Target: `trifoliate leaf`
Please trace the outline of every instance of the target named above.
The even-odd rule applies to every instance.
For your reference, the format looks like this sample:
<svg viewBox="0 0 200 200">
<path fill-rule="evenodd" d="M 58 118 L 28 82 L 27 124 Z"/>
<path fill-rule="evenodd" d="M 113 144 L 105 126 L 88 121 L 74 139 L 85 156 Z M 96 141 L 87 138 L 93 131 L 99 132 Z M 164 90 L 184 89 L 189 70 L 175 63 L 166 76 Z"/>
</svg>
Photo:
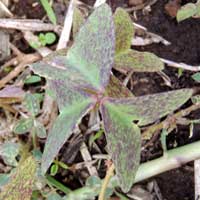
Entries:
<svg viewBox="0 0 200 200">
<path fill-rule="evenodd" d="M 119 181 L 121 187 L 124 192 L 128 192 L 130 189 L 134 181 L 137 169 L 138 169 L 140 158 L 140 150 L 141 142 L 140 129 L 136 125 L 132 123 L 132 116 L 126 114 L 122 109 L 118 109 L 118 105 L 113 104 L 109 102 L 105 102 L 101 108 L 101 112 L 103 120 L 104 127 L 107 140 L 108 151 L 114 163 L 116 171 Z"/>
<path fill-rule="evenodd" d="M 176 17 L 178 22 L 180 22 L 195 15 L 197 11 L 196 5 L 192 3 L 187 3 L 189 4 L 184 4 L 186 5 L 182 6 L 180 10 L 179 9 Z"/>
<path fill-rule="evenodd" d="M 155 54 L 147 52 L 141 52 L 133 50 L 128 50 L 120 53 L 115 56 L 115 68 L 118 69 L 124 69 L 128 71 L 133 70 L 137 72 L 153 72 L 160 71 L 164 69 L 164 64 Z"/>
<path fill-rule="evenodd" d="M 3 200 L 29 200 L 31 199 L 32 191 L 35 180 L 35 175 L 37 166 L 36 162 L 32 156 L 30 156 L 25 160 L 17 167 L 16 171 L 11 177 L 8 184 L 4 186 L 0 194 L 0 199 Z"/>
<path fill-rule="evenodd" d="M 115 11 L 114 18 L 115 29 L 116 39 L 116 54 L 127 50 L 130 49 L 131 43 L 132 38 L 134 34 L 134 28 L 132 22 L 132 21 L 129 15 L 124 9 L 120 8 L 119 8 Z"/>
</svg>

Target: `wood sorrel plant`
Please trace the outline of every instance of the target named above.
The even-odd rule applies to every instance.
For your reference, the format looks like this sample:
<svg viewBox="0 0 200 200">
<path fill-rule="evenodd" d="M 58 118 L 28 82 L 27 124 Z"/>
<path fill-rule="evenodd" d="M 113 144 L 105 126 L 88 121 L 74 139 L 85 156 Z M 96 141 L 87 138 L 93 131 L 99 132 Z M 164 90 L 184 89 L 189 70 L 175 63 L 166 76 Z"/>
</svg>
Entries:
<svg viewBox="0 0 200 200">
<path fill-rule="evenodd" d="M 45 147 L 42 160 L 42 171 L 45 173 L 62 146 L 69 137 L 76 126 L 84 115 L 93 109 L 98 109 L 102 117 L 105 133 L 107 140 L 108 151 L 114 163 L 119 182 L 123 191 L 126 192 L 130 189 L 134 181 L 135 175 L 139 165 L 141 140 L 139 126 L 143 126 L 149 124 L 166 115 L 176 109 L 190 98 L 192 94 L 192 90 L 186 89 L 157 94 L 138 97 L 129 97 L 125 98 L 122 94 L 122 98 L 115 94 L 116 90 L 114 88 L 113 93 L 109 81 L 111 77 L 112 82 L 111 69 L 114 63 L 115 57 L 115 31 L 114 22 L 111 10 L 108 5 L 104 4 L 95 10 L 81 28 L 75 39 L 73 46 L 68 51 L 67 55 L 63 56 L 57 55 L 32 65 L 33 71 L 49 80 L 49 88 L 53 91 L 60 110 L 60 114 L 56 120 L 53 127 L 48 136 Z M 106 88 L 111 88 L 108 93 Z M 132 122 L 137 120 L 137 124 Z"/>
</svg>

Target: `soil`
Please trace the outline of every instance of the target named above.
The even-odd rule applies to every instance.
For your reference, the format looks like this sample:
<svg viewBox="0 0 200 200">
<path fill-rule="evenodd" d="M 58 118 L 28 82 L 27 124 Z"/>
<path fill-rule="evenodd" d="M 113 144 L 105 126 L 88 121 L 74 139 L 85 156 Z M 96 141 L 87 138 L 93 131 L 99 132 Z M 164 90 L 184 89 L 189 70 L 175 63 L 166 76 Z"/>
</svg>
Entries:
<svg viewBox="0 0 200 200">
<path fill-rule="evenodd" d="M 148 30 L 161 36 L 171 42 L 171 45 L 167 46 L 160 44 L 154 44 L 143 47 L 132 47 L 135 49 L 142 51 L 148 51 L 154 53 L 160 57 L 179 62 L 184 62 L 188 64 L 195 65 L 200 64 L 200 50 L 199 46 L 200 42 L 200 19 L 189 19 L 177 24 L 175 19 L 171 17 L 165 12 L 164 8 L 168 0 L 159 0 L 151 7 L 152 11 L 145 16 L 141 11 L 137 12 L 138 21 L 135 22 L 145 26 Z M 156 177 L 159 186 L 164 200 L 190 200 L 194 199 L 194 190 L 193 171 L 188 169 L 187 166 L 192 170 L 191 163 L 181 168 L 165 173 Z M 152 93 L 167 91 L 173 89 L 184 88 L 198 86 L 191 78 L 191 72 L 184 72 L 182 76 L 178 79 L 177 70 L 167 67 L 164 71 L 169 77 L 172 83 L 171 87 L 166 86 L 161 77 L 156 74 L 138 73 L 134 74 L 132 78 L 135 83 L 131 88 L 135 95 L 142 95 Z M 41 19 L 45 14 L 43 8 L 39 5 L 32 7 L 33 2 L 39 2 L 35 0 L 19 0 L 17 4 L 12 4 L 12 11 L 15 15 L 32 19 L 36 18 Z M 200 139 L 198 133 L 199 126 L 195 126 L 196 134 L 193 138 L 189 139 L 188 131 L 188 127 L 182 127 L 184 126 L 178 128 L 177 132 L 170 134 L 167 140 L 168 148 L 171 148 L 175 142 L 181 145 Z M 154 148 L 151 151 L 151 155 L 142 154 L 142 160 L 152 159 L 161 155 L 162 151 L 160 145 L 160 141 L 155 142 Z M 62 23 L 62 12 L 64 16 L 64 8 L 62 2 L 57 0 L 56 5 L 57 13 L 60 13 L 59 21 Z M 111 0 L 109 2 L 114 10 L 118 6 L 124 5 L 128 1 L 120 0 L 117 1 Z M 30 51 L 20 38 L 14 42 L 20 49 L 25 49 L 25 52 Z M 85 0 L 86 3 L 93 4 L 95 0 Z M 195 116 L 190 117 L 200 118 L 199 113 L 196 113 Z M 190 1 L 182 1 L 183 4 Z"/>
<path fill-rule="evenodd" d="M 184 62 L 188 64 L 195 65 L 200 65 L 200 50 L 199 46 L 200 42 L 200 25 L 199 27 L 200 19 L 189 19 L 179 23 L 173 18 L 167 14 L 164 8 L 167 2 L 169 1 L 165 0 L 157 1 L 156 4 L 151 7 L 151 11 L 148 15 L 143 15 L 141 11 L 138 14 L 138 20 L 136 22 L 146 27 L 150 31 L 159 35 L 163 37 L 172 43 L 168 46 L 161 44 L 154 44 L 143 47 L 132 47 L 135 49 L 143 51 L 148 51 L 154 53 L 160 57 L 178 62 Z M 176 170 L 170 171 L 156 177 L 159 186 L 164 199 L 169 200 L 181 200 L 185 199 L 190 200 L 194 199 L 194 176 L 192 170 L 185 170 L 185 166 Z M 180 88 L 198 86 L 191 78 L 192 73 L 186 72 L 184 74 L 181 78 L 178 78 L 177 73 L 178 71 L 166 66 L 165 72 L 170 78 L 172 82 L 172 87 L 177 89 Z M 188 127 L 182 127 L 184 126 L 178 128 L 178 134 L 173 132 L 167 139 L 168 149 L 172 147 L 175 141 L 178 145 L 182 145 L 198 139 L 200 139 L 198 134 L 194 134 L 193 138 L 189 139 L 188 131 Z M 151 88 L 151 92 L 155 90 L 156 92 L 161 90 L 164 91 L 169 89 L 161 84 L 162 80 L 160 80 L 158 76 L 148 74 L 148 80 L 150 76 L 151 82 L 150 80 L 151 86 L 147 86 Z M 196 133 L 198 129 L 199 131 L 199 126 L 195 127 Z M 186 3 L 190 1 L 182 1 L 182 3 Z M 159 154 L 159 148 L 155 151 Z M 136 88 L 142 88 L 137 85 Z M 196 117 L 200 115 L 197 112 Z"/>
</svg>

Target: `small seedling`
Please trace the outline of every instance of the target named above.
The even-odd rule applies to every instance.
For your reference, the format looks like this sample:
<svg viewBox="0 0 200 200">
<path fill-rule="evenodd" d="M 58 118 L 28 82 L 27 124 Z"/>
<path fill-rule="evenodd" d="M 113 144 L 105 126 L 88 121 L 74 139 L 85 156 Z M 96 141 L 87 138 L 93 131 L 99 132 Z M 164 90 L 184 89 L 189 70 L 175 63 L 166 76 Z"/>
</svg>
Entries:
<svg viewBox="0 0 200 200">
<path fill-rule="evenodd" d="M 68 51 L 66 56 L 54 55 L 44 60 L 32 65 L 33 71 L 49 80 L 49 87 L 53 92 L 61 113 L 55 121 L 54 125 L 49 134 L 46 142 L 42 160 L 42 172 L 45 173 L 51 164 L 61 148 L 85 114 L 92 110 L 99 110 L 101 114 L 105 133 L 107 141 L 108 151 L 114 163 L 117 176 L 121 187 L 124 192 L 128 192 L 134 181 L 135 175 L 139 165 L 140 160 L 141 142 L 140 130 L 139 126 L 143 126 L 152 123 L 176 109 L 188 100 L 192 94 L 192 90 L 186 89 L 157 94 L 138 97 L 126 96 L 124 95 L 120 96 L 118 91 L 120 91 L 118 87 L 110 87 L 110 81 L 112 82 L 111 70 L 115 63 L 116 57 L 115 38 L 119 39 L 118 32 L 115 27 L 111 10 L 106 3 L 96 9 L 81 28 L 75 39 L 73 46 Z M 117 85 L 120 85 L 118 80 Z"/>
<path fill-rule="evenodd" d="M 40 33 L 38 37 L 39 37 L 39 40 L 42 45 L 43 46 L 50 45 L 54 43 L 56 39 L 56 35 L 54 33 L 50 32 L 44 34 L 42 33 Z"/>
<path fill-rule="evenodd" d="M 56 36 L 55 33 L 49 32 L 45 33 L 40 33 L 38 37 L 38 38 L 35 39 L 37 40 L 29 42 L 30 46 L 35 49 L 37 49 L 44 46 L 53 44 L 56 40 Z"/>
<path fill-rule="evenodd" d="M 29 117 L 25 118 L 23 118 L 17 122 L 17 123 L 14 128 L 14 132 L 17 134 L 24 134 L 28 132 L 31 132 L 34 139 L 36 134 L 39 138 L 45 138 L 46 136 L 46 131 L 44 126 L 38 121 L 36 117 L 39 113 L 40 109 L 40 103 L 39 98 L 41 97 L 37 95 L 27 94 L 26 95 L 24 101 L 25 106 L 27 110 L 29 113 Z M 33 140 L 34 144 L 35 148 L 36 146 L 35 141 Z"/>
</svg>

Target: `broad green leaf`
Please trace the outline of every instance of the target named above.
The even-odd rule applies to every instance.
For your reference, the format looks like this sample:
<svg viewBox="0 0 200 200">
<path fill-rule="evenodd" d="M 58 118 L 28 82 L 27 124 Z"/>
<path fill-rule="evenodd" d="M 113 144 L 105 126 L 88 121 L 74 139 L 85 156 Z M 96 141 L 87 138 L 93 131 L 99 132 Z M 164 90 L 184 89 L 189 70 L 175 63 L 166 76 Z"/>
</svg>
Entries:
<svg viewBox="0 0 200 200">
<path fill-rule="evenodd" d="M 12 142 L 8 141 L 4 143 L 0 146 L 0 155 L 4 161 L 7 165 L 15 166 L 16 167 L 18 163 L 17 162 L 16 158 L 19 153 L 19 152 L 20 147 L 19 144 Z"/>
<path fill-rule="evenodd" d="M 118 105 L 112 104 L 109 102 L 105 102 L 101 108 L 101 112 L 106 136 L 109 155 L 110 155 L 114 163 L 116 171 L 117 176 L 121 187 L 124 192 L 128 192 L 130 189 L 134 181 L 137 169 L 138 169 L 140 160 L 140 150 L 141 142 L 140 129 L 136 125 L 132 123 L 132 116 L 129 115 L 121 109 L 118 109 Z"/>
<path fill-rule="evenodd" d="M 174 111 L 182 105 L 191 97 L 193 93 L 193 89 L 182 89 L 173 91 L 154 94 L 131 98 L 125 98 L 119 99 L 109 98 L 107 99 L 108 103 L 106 104 L 109 104 L 117 106 L 118 112 L 123 112 L 130 116 L 131 119 L 132 117 L 132 121 L 134 120 L 138 121 L 138 125 L 143 126 L 152 123 L 161 118 Z"/>
<path fill-rule="evenodd" d="M 45 38 L 46 44 L 50 45 L 54 43 L 56 41 L 56 37 L 55 33 L 51 32 L 49 32 L 45 34 Z"/>
<path fill-rule="evenodd" d="M 200 82 L 200 72 L 198 72 L 194 74 L 193 73 L 192 77 L 195 81 Z"/>
<path fill-rule="evenodd" d="M 132 97 L 134 96 L 130 90 L 125 86 L 121 82 L 121 81 L 117 79 L 114 75 L 111 75 L 110 78 L 110 80 L 106 88 L 105 93 L 106 96 L 115 98 Z"/>
<path fill-rule="evenodd" d="M 28 118 L 26 119 L 22 119 L 18 121 L 13 130 L 16 134 L 23 134 L 29 132 L 33 126 L 33 120 L 32 118 Z"/>
<path fill-rule="evenodd" d="M 56 17 L 56 16 L 48 0 L 40 0 L 40 1 L 46 12 L 48 17 L 49 17 L 50 21 L 55 25 L 56 25 L 56 20 L 57 22 Z"/>
<path fill-rule="evenodd" d="M 46 142 L 44 151 L 42 159 L 42 164 L 41 169 L 42 167 L 42 173 L 45 173 L 49 167 L 55 157 L 58 153 L 60 149 L 69 137 L 71 134 L 73 130 L 79 122 L 82 117 L 90 110 L 93 105 L 92 98 L 88 98 L 84 97 L 86 98 L 73 99 L 72 103 L 67 105 L 62 109 L 60 114 L 56 120 L 49 134 Z"/>
<path fill-rule="evenodd" d="M 33 157 L 31 156 L 30 156 L 20 164 L 17 168 L 15 173 L 11 176 L 8 184 L 4 186 L 0 194 L 0 199 L 3 200 L 29 200 L 31 199 L 32 191 L 35 180 L 35 176 L 37 165 L 37 164 Z"/>
<path fill-rule="evenodd" d="M 133 70 L 137 72 L 153 72 L 160 71 L 164 69 L 164 64 L 155 54 L 147 52 L 141 52 L 129 49 L 129 50 L 122 52 L 121 53 L 116 55 L 115 58 L 115 68 L 117 69 L 119 68 L 124 69 L 128 71 Z"/>
<path fill-rule="evenodd" d="M 38 100 L 36 96 L 32 94 L 26 94 L 24 101 L 26 102 L 24 102 L 27 109 L 31 114 L 33 116 L 35 116 L 39 113 L 40 109 L 40 105 Z"/>
<path fill-rule="evenodd" d="M 26 78 L 24 81 L 25 84 L 30 84 L 37 83 L 41 81 L 41 77 L 34 75 L 31 76 Z"/>
<path fill-rule="evenodd" d="M 73 33 L 73 37 L 74 39 L 76 35 L 80 29 L 80 27 L 84 24 L 85 20 L 83 15 L 81 11 L 76 7 L 74 8 L 73 19 L 73 30 L 72 28 Z"/>
<path fill-rule="evenodd" d="M 71 66 L 72 66 L 81 72 L 82 76 L 90 82 L 96 89 L 100 89 L 105 88 L 109 80 L 110 73 L 112 66 L 114 58 L 115 46 L 115 41 L 114 24 L 112 18 L 112 12 L 110 8 L 107 4 L 103 4 L 96 9 L 90 16 L 86 22 L 81 28 L 75 39 L 75 41 L 71 49 L 68 51 L 67 58 Z"/>
<path fill-rule="evenodd" d="M 180 10 L 178 10 L 177 15 L 176 17 L 178 22 L 180 22 L 195 15 L 197 11 L 196 5 L 192 3 L 189 3 L 187 4 L 183 6 L 182 6 Z"/>
<path fill-rule="evenodd" d="M 50 169 L 50 174 L 51 176 L 55 176 L 57 174 L 59 167 L 57 164 L 53 164 Z"/>
<path fill-rule="evenodd" d="M 134 32 L 134 28 L 132 22 L 132 21 L 129 15 L 124 9 L 120 8 L 119 8 L 115 11 L 114 18 L 115 31 L 116 39 L 116 49 L 115 47 L 116 54 L 127 50 L 130 49 L 131 43 L 132 37 L 133 39 Z"/>
</svg>

